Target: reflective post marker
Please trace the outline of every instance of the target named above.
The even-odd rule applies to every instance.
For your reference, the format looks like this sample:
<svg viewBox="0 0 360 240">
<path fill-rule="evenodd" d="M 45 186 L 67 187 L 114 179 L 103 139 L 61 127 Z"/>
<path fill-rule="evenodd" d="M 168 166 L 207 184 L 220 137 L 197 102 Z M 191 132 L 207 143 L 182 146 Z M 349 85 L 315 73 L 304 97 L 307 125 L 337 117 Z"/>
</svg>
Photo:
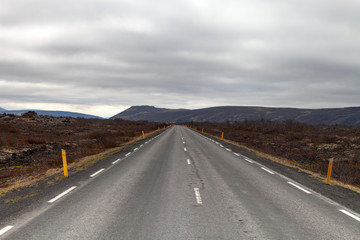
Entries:
<svg viewBox="0 0 360 240">
<path fill-rule="evenodd" d="M 66 152 L 63 148 L 61 151 L 62 151 L 62 158 L 63 162 L 64 176 L 67 177 L 68 177 L 67 160 L 66 159 Z"/>
<path fill-rule="evenodd" d="M 144 131 L 142 131 L 142 135 L 143 139 L 145 138 Z"/>
<path fill-rule="evenodd" d="M 223 140 L 224 133 L 222 132 L 221 136 L 221 140 Z"/>
<path fill-rule="evenodd" d="M 204 133 L 204 129 L 202 127 L 202 133 Z"/>
<path fill-rule="evenodd" d="M 330 184 L 331 174 L 332 170 L 333 162 L 334 159 L 332 157 L 329 161 L 328 170 L 327 175 L 326 184 Z"/>
</svg>

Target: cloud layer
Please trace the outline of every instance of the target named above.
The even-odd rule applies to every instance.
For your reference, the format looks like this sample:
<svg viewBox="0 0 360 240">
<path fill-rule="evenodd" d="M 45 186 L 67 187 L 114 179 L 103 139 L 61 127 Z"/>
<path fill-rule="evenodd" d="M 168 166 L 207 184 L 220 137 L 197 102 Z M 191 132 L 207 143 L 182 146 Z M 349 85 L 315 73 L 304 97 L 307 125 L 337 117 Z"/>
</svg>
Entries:
<svg viewBox="0 0 360 240">
<path fill-rule="evenodd" d="M 0 8 L 0 107 L 12 109 L 19 108 L 36 108 L 78 111 L 109 117 L 131 105 L 147 104 L 163 107 L 195 108 L 219 105 L 250 105 L 304 107 L 339 107 L 359 105 L 360 75 L 360 24 L 360 2 L 350 0 L 327 0 L 311 1 L 277 0 L 273 1 L 247 0 L 178 1 L 160 0 L 151 1 L 85 0 L 70 1 L 38 0 L 29 1 L 15 0 L 1 0 Z"/>
</svg>

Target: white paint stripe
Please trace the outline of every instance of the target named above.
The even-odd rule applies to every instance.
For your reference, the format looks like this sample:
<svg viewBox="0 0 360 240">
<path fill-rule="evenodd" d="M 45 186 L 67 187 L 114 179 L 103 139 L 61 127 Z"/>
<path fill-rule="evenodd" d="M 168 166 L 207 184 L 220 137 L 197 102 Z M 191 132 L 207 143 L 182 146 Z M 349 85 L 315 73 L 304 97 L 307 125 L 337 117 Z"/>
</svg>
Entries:
<svg viewBox="0 0 360 240">
<path fill-rule="evenodd" d="M 97 175 L 106 169 L 104 168 L 102 169 L 100 169 L 100 170 L 96 172 L 89 176 L 92 177 L 93 177 Z"/>
<path fill-rule="evenodd" d="M 4 233 L 8 231 L 12 228 L 14 227 L 10 225 L 9 225 L 5 227 L 0 230 L 0 236 L 4 234 Z"/>
<path fill-rule="evenodd" d="M 200 205 L 204 204 L 202 202 L 201 196 L 199 190 L 199 188 L 194 188 L 195 195 L 197 203 Z"/>
<path fill-rule="evenodd" d="M 224 148 L 228 151 L 231 152 L 232 150 L 228 148 Z"/>
<path fill-rule="evenodd" d="M 187 159 L 187 164 L 190 165 L 191 163 L 190 159 Z"/>
<path fill-rule="evenodd" d="M 115 164 L 121 160 L 122 159 L 118 159 L 113 162 L 111 163 L 114 164 Z"/>
<path fill-rule="evenodd" d="M 214 143 L 218 145 L 220 143 L 216 142 Z"/>
<path fill-rule="evenodd" d="M 60 194 L 54 198 L 48 201 L 49 203 L 53 203 L 54 202 L 65 195 L 77 187 L 75 186 L 72 187 Z"/>
<path fill-rule="evenodd" d="M 261 169 L 271 174 L 273 174 L 275 173 L 263 167 L 261 167 Z"/>
<path fill-rule="evenodd" d="M 249 160 L 251 159 L 245 158 L 244 157 L 245 160 L 251 163 L 253 163 L 253 161 Z"/>
<path fill-rule="evenodd" d="M 143 144 L 141 144 L 140 147 L 143 147 Z"/>
<path fill-rule="evenodd" d="M 125 157 L 129 156 L 131 153 L 132 152 L 130 152 L 126 154 Z"/>
<path fill-rule="evenodd" d="M 187 150 L 185 146 L 184 150 L 186 153 Z"/>
<path fill-rule="evenodd" d="M 146 141 L 145 144 L 148 144 L 148 141 Z"/>
<path fill-rule="evenodd" d="M 136 148 L 132 151 L 137 151 L 139 149 L 137 148 Z"/>
<path fill-rule="evenodd" d="M 360 222 L 360 217 L 358 217 L 355 215 L 345 210 L 341 209 L 339 209 L 339 211 L 351 217 Z"/>
<path fill-rule="evenodd" d="M 237 153 L 233 153 L 235 154 L 234 155 L 239 156 L 241 155 Z"/>
<path fill-rule="evenodd" d="M 289 182 L 287 183 L 299 189 L 308 194 L 311 194 L 311 192 L 299 186 L 298 185 L 291 182 Z"/>
<path fill-rule="evenodd" d="M 184 144 L 185 144 L 184 140 L 183 143 Z"/>
<path fill-rule="evenodd" d="M 221 143 L 219 146 L 223 148 L 224 147 Z"/>
</svg>

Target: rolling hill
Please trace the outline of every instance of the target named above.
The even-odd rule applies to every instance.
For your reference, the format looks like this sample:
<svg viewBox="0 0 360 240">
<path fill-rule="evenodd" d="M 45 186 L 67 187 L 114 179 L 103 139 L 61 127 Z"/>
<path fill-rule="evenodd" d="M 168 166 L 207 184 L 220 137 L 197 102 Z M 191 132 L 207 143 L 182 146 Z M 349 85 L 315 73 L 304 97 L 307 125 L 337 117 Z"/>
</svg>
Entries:
<svg viewBox="0 0 360 240">
<path fill-rule="evenodd" d="M 112 119 L 119 118 L 127 120 L 146 120 L 154 122 L 164 122 L 181 123 L 194 121 L 195 122 L 209 121 L 210 122 L 222 122 L 229 121 L 231 122 L 247 120 L 254 120 L 263 119 L 275 121 L 284 121 L 289 119 L 310 124 L 320 124 L 333 125 L 337 124 L 344 125 L 355 125 L 360 126 L 360 107 L 339 108 L 319 109 L 278 108 L 260 107 L 236 106 L 213 107 L 193 110 L 183 109 L 175 109 L 157 108 L 153 106 L 133 106 L 128 109 L 112 117 Z"/>
<path fill-rule="evenodd" d="M 46 115 L 56 117 L 71 117 L 75 118 L 79 117 L 84 118 L 94 118 L 101 119 L 101 117 L 97 116 L 80 113 L 75 112 L 61 111 L 56 111 L 38 110 L 8 110 L 1 108 L 0 109 L 0 114 L 6 113 L 7 114 L 21 115 L 29 111 L 34 111 L 39 115 Z"/>
</svg>

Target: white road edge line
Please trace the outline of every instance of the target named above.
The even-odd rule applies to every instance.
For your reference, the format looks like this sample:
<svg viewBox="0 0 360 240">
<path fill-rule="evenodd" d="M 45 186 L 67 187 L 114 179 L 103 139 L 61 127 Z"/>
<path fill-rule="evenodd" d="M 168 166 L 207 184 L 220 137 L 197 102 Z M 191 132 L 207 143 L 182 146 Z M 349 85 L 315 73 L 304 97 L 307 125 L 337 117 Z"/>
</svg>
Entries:
<svg viewBox="0 0 360 240">
<path fill-rule="evenodd" d="M 253 163 L 253 161 L 249 160 L 251 159 L 245 158 L 244 159 L 250 163 Z"/>
<path fill-rule="evenodd" d="M 233 153 L 235 154 L 234 155 L 239 156 L 241 155 L 237 153 Z"/>
<path fill-rule="evenodd" d="M 60 198 L 67 194 L 71 191 L 77 187 L 75 186 L 72 187 L 58 195 L 52 199 L 47 202 L 52 203 L 54 202 Z"/>
<path fill-rule="evenodd" d="M 0 236 L 4 234 L 4 233 L 8 231 L 12 228 L 14 227 L 10 225 L 9 225 L 5 227 L 0 230 Z"/>
<path fill-rule="evenodd" d="M 100 170 L 96 172 L 89 176 L 92 177 L 93 177 L 97 175 L 106 169 L 104 168 L 100 169 Z"/>
<path fill-rule="evenodd" d="M 224 146 L 221 144 L 218 145 L 223 148 Z"/>
<path fill-rule="evenodd" d="M 137 148 L 136 148 L 132 151 L 137 151 L 139 149 Z"/>
<path fill-rule="evenodd" d="M 345 210 L 341 209 L 339 209 L 339 211 L 351 217 L 360 222 L 360 217 L 358 217 L 351 213 Z"/>
<path fill-rule="evenodd" d="M 199 188 L 194 188 L 194 191 L 197 203 L 200 205 L 204 204 L 202 202 L 201 196 L 199 190 Z"/>
<path fill-rule="evenodd" d="M 118 159 L 113 162 L 111 163 L 114 164 L 115 164 L 121 160 L 122 159 Z"/>
<path fill-rule="evenodd" d="M 289 181 L 287 183 L 299 189 L 308 194 L 311 194 L 311 192 L 301 187 L 296 184 L 293 183 Z"/>
<path fill-rule="evenodd" d="M 185 146 L 184 149 L 185 153 L 187 150 Z"/>
<path fill-rule="evenodd" d="M 228 148 L 224 148 L 228 151 L 231 152 L 232 150 Z"/>
<path fill-rule="evenodd" d="M 261 167 L 261 169 L 271 174 L 273 174 L 275 173 L 263 167 Z"/>
<path fill-rule="evenodd" d="M 131 153 L 132 152 L 130 152 L 126 154 L 125 157 L 129 156 Z"/>
<path fill-rule="evenodd" d="M 187 164 L 190 165 L 191 163 L 190 159 L 187 159 Z"/>
</svg>

